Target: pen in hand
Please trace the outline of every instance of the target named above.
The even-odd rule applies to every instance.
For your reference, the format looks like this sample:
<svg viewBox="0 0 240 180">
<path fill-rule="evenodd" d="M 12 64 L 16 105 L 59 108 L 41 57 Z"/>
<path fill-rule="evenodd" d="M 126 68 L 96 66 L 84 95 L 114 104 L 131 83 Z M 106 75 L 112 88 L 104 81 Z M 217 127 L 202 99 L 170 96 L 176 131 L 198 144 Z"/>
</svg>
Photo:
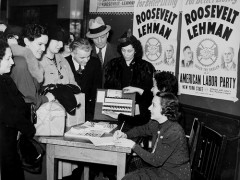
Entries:
<svg viewBox="0 0 240 180">
<path fill-rule="evenodd" d="M 121 132 L 125 123 L 125 121 L 124 121 L 120 129 Z"/>
<path fill-rule="evenodd" d="M 118 140 L 120 138 L 126 138 L 126 134 L 122 132 L 122 131 L 125 121 L 124 121 L 119 131 L 118 129 L 114 134 L 113 136 L 114 140 Z"/>
</svg>

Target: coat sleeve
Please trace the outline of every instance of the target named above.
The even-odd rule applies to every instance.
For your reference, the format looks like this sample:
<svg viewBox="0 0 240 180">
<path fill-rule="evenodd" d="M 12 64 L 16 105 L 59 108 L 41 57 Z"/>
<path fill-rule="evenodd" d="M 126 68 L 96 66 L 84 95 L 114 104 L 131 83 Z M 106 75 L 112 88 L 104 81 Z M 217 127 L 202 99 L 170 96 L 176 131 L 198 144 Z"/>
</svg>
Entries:
<svg viewBox="0 0 240 180">
<path fill-rule="evenodd" d="M 38 90 L 34 83 L 33 78 L 27 68 L 27 65 L 23 58 L 19 58 L 13 62 L 15 62 L 15 65 L 12 70 L 11 76 L 17 86 L 18 90 L 24 95 L 25 102 L 28 103 L 34 103 L 37 107 L 37 108 L 42 104 L 46 102 L 48 102 L 48 100 L 46 96 L 43 96 L 38 93 Z"/>
<path fill-rule="evenodd" d="M 142 137 L 150 136 L 152 135 L 151 126 L 151 122 L 148 123 L 142 126 L 138 126 L 134 128 L 133 128 L 127 132 L 126 131 L 127 137 L 131 139 L 131 138 Z"/>
<path fill-rule="evenodd" d="M 30 115 L 28 115 L 28 110 L 26 105 L 23 99 L 20 94 L 21 93 L 16 94 L 12 94 L 8 92 L 1 91 L 1 87 L 0 90 L 0 120 L 1 124 L 6 126 L 9 127 L 14 128 L 18 130 L 24 135 L 28 137 L 33 137 L 36 131 L 35 126 L 31 123 L 30 119 Z"/>
</svg>

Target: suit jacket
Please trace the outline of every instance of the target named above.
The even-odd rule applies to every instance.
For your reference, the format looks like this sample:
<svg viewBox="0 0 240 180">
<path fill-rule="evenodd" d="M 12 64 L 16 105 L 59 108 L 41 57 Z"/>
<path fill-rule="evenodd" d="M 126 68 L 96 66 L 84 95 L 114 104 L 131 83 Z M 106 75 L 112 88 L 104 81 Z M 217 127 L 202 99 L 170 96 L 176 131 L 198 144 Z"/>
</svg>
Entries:
<svg viewBox="0 0 240 180">
<path fill-rule="evenodd" d="M 186 68 L 190 67 L 189 68 L 191 67 L 192 69 L 193 65 L 193 61 L 192 60 L 188 62 L 190 63 L 186 64 L 185 61 L 186 60 L 182 60 L 181 62 L 181 66 L 184 67 L 188 67 Z"/>
<path fill-rule="evenodd" d="M 173 66 L 175 63 L 175 59 L 174 61 L 173 57 L 169 63 L 168 61 L 165 57 L 164 62 L 165 64 L 171 66 Z"/>
<path fill-rule="evenodd" d="M 71 56 L 66 57 L 66 58 L 69 63 L 74 75 L 76 81 L 80 87 L 82 92 L 85 93 L 86 108 L 90 107 L 92 111 L 94 107 L 91 105 L 88 106 L 88 103 L 92 103 L 93 104 L 95 103 L 96 95 L 97 88 L 101 88 L 102 86 L 102 76 L 101 63 L 99 59 L 91 56 L 84 69 L 80 75 L 75 69 L 74 64 Z"/>
<path fill-rule="evenodd" d="M 103 70 L 102 75 L 103 75 L 102 78 L 102 87 L 103 87 L 105 80 L 105 75 L 104 77 L 105 71 L 105 69 L 108 62 L 113 59 L 117 57 L 120 57 L 119 53 L 117 51 L 117 47 L 113 44 L 107 43 L 106 54 L 105 52 L 104 62 L 102 68 L 102 72 Z M 96 52 L 96 48 L 94 44 L 93 47 L 92 54 L 90 54 L 94 57 L 97 57 L 98 59 L 98 56 Z"/>
<path fill-rule="evenodd" d="M 229 68 L 224 64 L 226 63 L 222 63 L 221 66 L 221 68 L 228 71 L 231 70 L 229 71 L 233 70 L 231 71 L 236 71 L 236 64 L 233 62 L 231 67 Z"/>
</svg>

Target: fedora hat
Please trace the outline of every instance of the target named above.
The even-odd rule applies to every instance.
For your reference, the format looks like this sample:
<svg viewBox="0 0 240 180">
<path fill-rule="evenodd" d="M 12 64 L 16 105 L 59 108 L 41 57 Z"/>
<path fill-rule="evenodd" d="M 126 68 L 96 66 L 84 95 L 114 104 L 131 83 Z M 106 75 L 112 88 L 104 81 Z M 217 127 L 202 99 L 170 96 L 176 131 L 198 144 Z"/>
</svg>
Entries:
<svg viewBox="0 0 240 180">
<path fill-rule="evenodd" d="M 86 36 L 89 38 L 96 38 L 101 36 L 105 34 L 110 31 L 111 27 L 112 26 L 106 25 L 105 24 L 101 17 L 97 17 L 96 19 L 90 19 L 89 24 L 89 32 L 87 32 Z"/>
</svg>

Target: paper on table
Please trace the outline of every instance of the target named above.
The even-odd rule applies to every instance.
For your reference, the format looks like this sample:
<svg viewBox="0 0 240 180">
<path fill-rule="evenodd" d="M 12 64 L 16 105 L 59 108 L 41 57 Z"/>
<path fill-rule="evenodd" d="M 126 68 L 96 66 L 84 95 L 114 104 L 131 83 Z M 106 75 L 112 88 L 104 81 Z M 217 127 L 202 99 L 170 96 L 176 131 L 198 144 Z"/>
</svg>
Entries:
<svg viewBox="0 0 240 180">
<path fill-rule="evenodd" d="M 130 148 L 128 143 L 125 143 L 125 138 L 120 138 L 118 141 L 121 143 L 115 144 L 113 137 L 112 136 L 110 137 L 105 137 L 93 138 L 89 137 L 88 139 L 96 146 L 102 146 L 113 145 L 121 147 L 128 147 Z"/>
<path fill-rule="evenodd" d="M 99 138 L 89 138 L 90 141 L 96 146 L 103 146 L 110 145 L 114 145 L 114 142 L 113 137 L 101 137 Z"/>
</svg>

